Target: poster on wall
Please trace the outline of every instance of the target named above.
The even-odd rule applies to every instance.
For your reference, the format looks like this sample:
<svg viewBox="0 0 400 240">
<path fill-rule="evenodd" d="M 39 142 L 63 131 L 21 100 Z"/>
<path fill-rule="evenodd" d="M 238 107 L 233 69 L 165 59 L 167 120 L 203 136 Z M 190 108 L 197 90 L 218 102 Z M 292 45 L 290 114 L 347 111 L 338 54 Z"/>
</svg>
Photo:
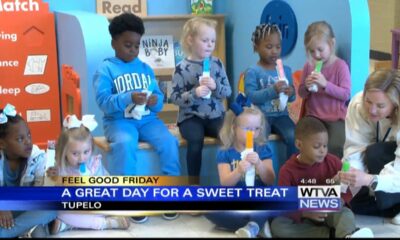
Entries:
<svg viewBox="0 0 400 240">
<path fill-rule="evenodd" d="M 60 132 L 61 128 L 58 72 L 56 42 L 54 15 L 49 10 L 48 4 L 40 0 L 1 0 L 0 6 L 0 108 L 4 108 L 7 103 L 14 105 L 17 111 L 28 123 L 34 144 L 37 144 L 42 149 L 47 146 L 47 141 L 56 139 Z"/>
<path fill-rule="evenodd" d="M 119 15 L 124 12 L 129 12 L 141 17 L 147 16 L 147 0 L 97 0 L 96 3 L 96 9 L 97 13 L 105 16 L 109 19 L 111 19 Z"/>
</svg>

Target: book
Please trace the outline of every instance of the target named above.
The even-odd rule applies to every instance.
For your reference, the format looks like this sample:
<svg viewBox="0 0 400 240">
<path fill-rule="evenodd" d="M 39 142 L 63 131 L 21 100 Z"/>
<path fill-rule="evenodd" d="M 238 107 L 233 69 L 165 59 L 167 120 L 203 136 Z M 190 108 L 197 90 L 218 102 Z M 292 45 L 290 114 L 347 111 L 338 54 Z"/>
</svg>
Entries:
<svg viewBox="0 0 400 240">
<path fill-rule="evenodd" d="M 182 47 L 179 41 L 175 41 L 174 44 L 175 63 L 176 64 L 177 64 L 185 58 L 185 55 L 182 49 Z"/>
<path fill-rule="evenodd" d="M 191 9 L 193 14 L 212 14 L 213 10 L 213 0 L 191 0 Z"/>
<path fill-rule="evenodd" d="M 158 68 L 175 68 L 175 59 L 174 52 L 173 39 L 172 35 L 144 35 L 141 39 L 139 53 L 139 58 L 144 62 L 150 65 L 153 69 Z"/>
<path fill-rule="evenodd" d="M 162 91 L 164 95 L 163 103 L 172 103 L 171 99 L 172 89 L 172 81 L 165 81 L 159 80 L 158 83 L 160 91 Z"/>
</svg>

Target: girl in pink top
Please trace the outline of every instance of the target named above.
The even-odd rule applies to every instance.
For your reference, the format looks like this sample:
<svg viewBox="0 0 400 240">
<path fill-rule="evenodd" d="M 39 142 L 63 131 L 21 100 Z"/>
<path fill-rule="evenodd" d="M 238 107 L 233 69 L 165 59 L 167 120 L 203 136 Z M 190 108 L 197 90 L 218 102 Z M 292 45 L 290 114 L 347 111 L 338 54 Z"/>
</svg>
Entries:
<svg viewBox="0 0 400 240">
<path fill-rule="evenodd" d="M 93 115 L 86 115 L 80 120 L 74 115 L 68 115 L 65 119 L 63 124 L 64 128 L 58 139 L 56 147 L 56 166 L 48 169 L 47 176 L 108 176 L 109 174 L 102 164 L 102 159 L 100 154 L 94 154 L 94 144 L 91 132 L 97 125 Z M 52 235 L 67 230 L 74 228 L 93 229 L 99 230 L 108 229 L 127 229 L 129 226 L 129 221 L 126 217 L 118 216 L 107 216 L 99 214 L 68 211 L 59 211 L 56 219 L 49 230 Z"/>
<path fill-rule="evenodd" d="M 345 126 L 344 121 L 347 110 L 347 102 L 350 97 L 351 82 L 349 68 L 345 61 L 335 55 L 335 37 L 331 26 L 325 21 L 315 22 L 308 26 L 304 38 L 304 42 L 309 61 L 304 65 L 302 77 L 302 81 L 299 87 L 298 94 L 305 100 L 305 115 L 316 117 L 323 121 L 328 130 L 329 141 L 328 146 L 328 151 L 340 158 L 343 156 L 343 147 L 345 139 Z M 322 67 L 320 72 L 314 70 L 318 61 L 322 61 Z"/>
</svg>

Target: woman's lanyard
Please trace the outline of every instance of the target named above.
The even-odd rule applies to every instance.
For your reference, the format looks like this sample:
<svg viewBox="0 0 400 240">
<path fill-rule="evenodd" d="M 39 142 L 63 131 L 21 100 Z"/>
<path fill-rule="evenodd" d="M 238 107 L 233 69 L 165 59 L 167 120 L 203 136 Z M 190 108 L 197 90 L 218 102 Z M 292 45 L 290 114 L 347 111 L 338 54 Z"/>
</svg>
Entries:
<svg viewBox="0 0 400 240">
<path fill-rule="evenodd" d="M 377 122 L 376 137 L 376 142 L 379 142 L 379 121 Z M 389 127 L 389 128 L 384 136 L 384 139 L 383 137 L 382 142 L 384 142 L 388 136 L 391 130 L 391 127 Z"/>
</svg>

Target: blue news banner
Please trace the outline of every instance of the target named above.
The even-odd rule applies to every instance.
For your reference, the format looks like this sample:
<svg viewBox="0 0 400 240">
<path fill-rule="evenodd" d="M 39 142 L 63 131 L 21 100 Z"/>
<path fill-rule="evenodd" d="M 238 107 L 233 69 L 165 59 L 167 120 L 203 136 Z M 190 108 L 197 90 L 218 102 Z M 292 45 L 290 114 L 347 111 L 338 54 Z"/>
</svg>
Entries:
<svg viewBox="0 0 400 240">
<path fill-rule="evenodd" d="M 209 186 L 205 187 L 197 186 L 137 186 L 133 187 L 111 186 L 104 187 L 98 186 L 88 186 L 78 187 L 0 187 L 0 210 L 138 210 L 142 211 L 153 210 L 246 210 L 290 211 L 297 210 L 322 210 L 333 211 L 341 209 L 340 198 L 340 187 L 330 186 L 271 187 L 235 187 Z"/>
</svg>

